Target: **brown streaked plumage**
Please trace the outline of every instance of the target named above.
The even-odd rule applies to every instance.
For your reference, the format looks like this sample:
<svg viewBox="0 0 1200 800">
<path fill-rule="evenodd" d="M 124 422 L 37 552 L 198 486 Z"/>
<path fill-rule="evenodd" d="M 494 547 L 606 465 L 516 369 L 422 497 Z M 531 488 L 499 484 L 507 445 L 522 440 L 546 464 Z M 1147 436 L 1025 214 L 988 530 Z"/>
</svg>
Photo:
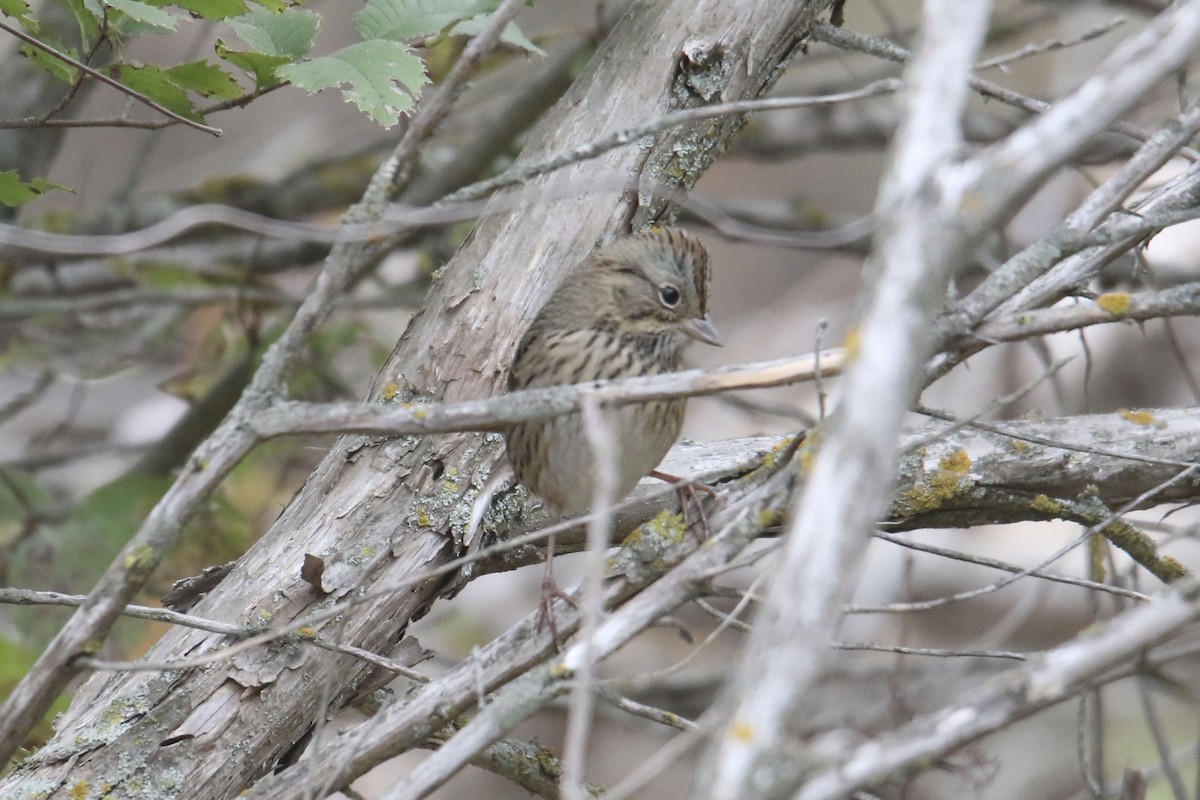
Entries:
<svg viewBox="0 0 1200 800">
<path fill-rule="evenodd" d="M 708 255 L 698 240 L 680 229 L 663 228 L 618 239 L 596 251 L 569 272 L 539 312 L 518 347 L 509 376 L 509 390 L 663 373 L 678 370 L 690 338 L 719 346 L 720 341 L 707 313 Z M 561 514 L 577 514 L 592 505 L 594 486 L 594 461 L 580 415 L 575 414 L 513 426 L 506 434 L 507 453 L 517 479 Z M 682 399 L 624 406 L 608 413 L 618 446 L 616 499 L 620 499 L 659 463 L 680 433 L 686 401 Z"/>
</svg>

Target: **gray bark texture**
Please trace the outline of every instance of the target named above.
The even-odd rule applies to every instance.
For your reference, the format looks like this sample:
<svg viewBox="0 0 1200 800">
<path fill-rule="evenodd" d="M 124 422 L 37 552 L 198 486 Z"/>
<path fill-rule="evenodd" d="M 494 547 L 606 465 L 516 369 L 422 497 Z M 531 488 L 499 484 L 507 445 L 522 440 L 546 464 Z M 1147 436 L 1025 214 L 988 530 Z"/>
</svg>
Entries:
<svg viewBox="0 0 1200 800">
<path fill-rule="evenodd" d="M 315 723 L 391 677 L 356 658 L 289 644 L 253 649 L 198 669 L 94 674 L 76 693 L 71 708 L 59 719 L 55 738 L 0 782 L 2 797 L 68 798 L 76 796 L 226 798 L 240 794 L 302 750 Z M 683 128 L 559 173 L 552 184 L 570 189 L 536 201 L 542 181 L 523 188 L 517 208 L 503 195 L 448 266 L 378 377 L 375 395 L 452 401 L 486 396 L 498 391 L 516 339 L 563 272 L 601 240 L 669 214 L 669 205 L 635 189 L 644 177 L 660 187 L 689 187 L 726 145 L 741 122 L 737 118 Z M 350 596 L 401 583 L 455 556 L 472 495 L 501 456 L 497 438 L 472 433 L 389 439 L 341 438 L 274 525 L 222 583 L 191 610 L 197 616 L 279 626 Z M 608 131 L 628 127 L 680 108 L 757 96 L 768 88 L 826 2 L 674 2 L 634 3 L 563 100 L 531 133 L 521 159 L 535 161 Z M 404 638 L 408 622 L 423 615 L 448 584 L 432 578 L 399 591 L 383 592 L 328 623 L 320 633 L 377 653 L 390 654 Z M 227 637 L 178 628 L 168 632 L 145 657 L 150 662 L 200 656 L 228 644 Z M 303 768 L 282 771 L 251 796 L 302 797 L 310 778 Z M 322 785 L 334 790 L 403 747 L 367 751 L 335 775 L 321 774 Z M 425 735 L 438 731 L 465 709 L 461 704 L 440 706 L 425 724 Z M 324 561 L 324 573 L 312 583 L 300 574 L 307 553 Z"/>
</svg>

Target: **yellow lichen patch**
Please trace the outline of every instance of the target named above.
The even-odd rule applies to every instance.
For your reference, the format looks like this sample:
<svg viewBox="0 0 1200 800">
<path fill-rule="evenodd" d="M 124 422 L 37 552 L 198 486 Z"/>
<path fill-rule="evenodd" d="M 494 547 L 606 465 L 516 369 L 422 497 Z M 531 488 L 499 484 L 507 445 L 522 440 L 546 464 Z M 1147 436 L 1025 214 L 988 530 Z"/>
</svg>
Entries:
<svg viewBox="0 0 1200 800">
<path fill-rule="evenodd" d="M 315 639 L 318 637 L 318 633 L 317 629 L 311 626 L 304 626 L 297 630 L 297 635 L 303 638 L 310 639 Z"/>
<path fill-rule="evenodd" d="M 639 526 L 631 531 L 621 540 L 620 544 L 625 547 L 635 546 L 636 547 L 641 540 L 643 527 Z"/>
<path fill-rule="evenodd" d="M 855 360 L 859 352 L 861 344 L 861 335 L 858 328 L 852 328 L 847 332 L 843 343 L 843 347 L 845 351 L 845 359 L 847 364 Z"/>
<path fill-rule="evenodd" d="M 537 752 L 537 759 L 538 766 L 542 774 L 555 778 L 561 777 L 561 764 L 551 751 L 544 748 L 539 748 Z"/>
<path fill-rule="evenodd" d="M 940 459 L 937 470 L 932 477 L 930 482 L 935 490 L 955 493 L 963 488 L 963 484 L 969 473 L 972 462 L 966 451 L 960 448 Z"/>
<path fill-rule="evenodd" d="M 1098 582 L 1105 582 L 1107 573 L 1106 564 L 1108 554 L 1107 541 L 1103 536 L 1094 535 L 1089 538 L 1088 547 L 1089 579 Z"/>
<path fill-rule="evenodd" d="M 686 524 L 682 513 L 674 513 L 667 509 L 663 509 L 656 516 L 641 527 L 652 535 L 677 541 L 681 539 L 686 531 Z"/>
<path fill-rule="evenodd" d="M 741 720 L 733 722 L 728 730 L 731 737 L 739 741 L 748 742 L 754 739 L 754 731 L 753 726 Z"/>
<path fill-rule="evenodd" d="M 926 474 L 908 490 L 901 493 L 899 497 L 900 506 L 904 515 L 934 510 L 941 507 L 945 502 L 970 488 L 969 472 L 972 462 L 966 451 L 960 448 L 939 459 L 936 469 Z"/>
<path fill-rule="evenodd" d="M 786 452 L 792 445 L 795 437 L 789 436 L 782 439 L 768 450 L 761 453 L 763 467 L 769 470 L 775 469 L 778 464 L 779 456 Z"/>
<path fill-rule="evenodd" d="M 376 553 L 375 547 L 368 545 L 363 545 L 360 549 L 361 557 L 369 559 L 374 557 Z"/>
<path fill-rule="evenodd" d="M 1117 413 L 1125 419 L 1133 424 L 1145 426 L 1154 424 L 1155 418 L 1153 414 L 1145 411 L 1137 411 L 1126 409 L 1119 409 Z"/>
<path fill-rule="evenodd" d="M 1011 448 L 1014 453 L 1021 454 L 1027 452 L 1030 448 L 1030 444 L 1024 441 L 1014 439 L 1010 441 Z"/>
<path fill-rule="evenodd" d="M 1168 556 L 1162 556 L 1159 560 L 1163 570 L 1167 575 L 1166 581 L 1171 582 L 1187 576 L 1191 573 L 1179 561 L 1172 557 Z"/>
<path fill-rule="evenodd" d="M 1039 512 L 1051 515 L 1057 515 L 1062 513 L 1062 508 L 1060 503 L 1044 494 L 1037 494 L 1030 505 L 1032 509 Z"/>
<path fill-rule="evenodd" d="M 432 527 L 432 521 L 428 514 L 423 506 L 418 506 L 416 513 L 416 517 L 417 525 L 421 527 Z"/>
<path fill-rule="evenodd" d="M 154 566 L 154 549 L 148 545 L 141 545 L 125 555 L 124 560 L 124 564 L 127 569 L 136 572 L 146 571 Z"/>
<path fill-rule="evenodd" d="M 805 440 L 798 450 L 798 463 L 805 475 L 810 474 L 815 465 L 821 442 L 822 428 L 819 426 L 805 433 Z"/>
<path fill-rule="evenodd" d="M 382 390 L 381 397 L 386 401 L 393 401 L 400 394 L 401 390 L 400 386 L 396 383 L 392 382 L 385 385 Z"/>
<path fill-rule="evenodd" d="M 1115 316 L 1124 316 L 1128 311 L 1132 299 L 1128 293 L 1120 292 L 1116 293 L 1106 293 L 1099 296 L 1096 300 L 1096 304 L 1109 313 Z"/>
<path fill-rule="evenodd" d="M 1122 521 L 1116 521 L 1103 528 L 1101 532 L 1108 541 L 1123 551 L 1165 583 L 1171 583 L 1189 575 L 1189 571 L 1173 558 L 1159 555 L 1155 541 L 1137 528 Z"/>
<path fill-rule="evenodd" d="M 419 421 L 428 417 L 428 411 L 420 405 L 422 404 L 409 402 L 401 404 L 401 408 L 412 412 L 413 418 Z"/>
</svg>

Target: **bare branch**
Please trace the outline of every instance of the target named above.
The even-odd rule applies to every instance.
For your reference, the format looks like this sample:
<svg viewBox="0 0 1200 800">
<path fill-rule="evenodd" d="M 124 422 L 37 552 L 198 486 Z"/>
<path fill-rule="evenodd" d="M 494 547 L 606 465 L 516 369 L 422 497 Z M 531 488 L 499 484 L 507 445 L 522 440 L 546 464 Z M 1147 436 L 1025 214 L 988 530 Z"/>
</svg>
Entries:
<svg viewBox="0 0 1200 800">
<path fill-rule="evenodd" d="M 887 40 L 858 33 L 845 28 L 839 28 L 819 23 L 812 32 L 815 38 L 837 47 L 857 50 L 898 63 L 906 63 L 913 57 L 910 52 Z M 988 80 L 972 76 L 969 80 L 970 87 L 982 96 L 995 99 L 1033 114 L 1043 114 L 1052 107 L 1050 103 L 1028 97 Z M 1126 122 L 1114 122 L 1111 127 L 1115 131 L 1138 141 L 1145 141 L 1151 136 L 1146 130 Z M 1200 160 L 1200 154 L 1189 148 L 1181 148 L 1178 154 L 1191 161 Z M 1093 125 L 1090 130 L 1096 131 Z"/>
<path fill-rule="evenodd" d="M 1050 651 L 1028 664 L 973 689 L 968 695 L 933 714 L 922 716 L 889 734 L 877 738 L 830 763 L 803 784 L 794 795 L 799 800 L 833 800 L 925 764 L 1032 713 L 1067 698 L 1147 648 L 1175 636 L 1186 625 L 1200 618 L 1200 591 L 1193 580 L 1153 604 L 1142 606 L 1116 617 L 1091 634 Z"/>
<path fill-rule="evenodd" d="M 1085 302 L 1028 311 L 1006 317 L 998 316 L 986 321 L 972 332 L 972 336 L 986 342 L 1017 341 L 1046 334 L 1078 329 L 1093 325 L 1117 323 L 1124 321 L 1142 321 L 1178 316 L 1191 316 L 1200 313 L 1200 283 L 1189 283 L 1168 289 L 1135 293 L 1115 293 L 1103 295 L 1091 303 Z"/>
<path fill-rule="evenodd" d="M 1016 51 L 982 61 L 975 65 L 975 69 L 981 70 L 1006 67 L 1010 64 L 1028 57 L 1069 48 L 1098 38 L 1127 22 L 1124 17 L 1118 16 L 1107 21 L 1097 24 L 1070 38 L 1053 38 L 1040 43 L 1026 45 Z"/>
<path fill-rule="evenodd" d="M 117 81 L 17 28 L 0 21 L 0 29 L 78 70 L 151 108 L 169 118 L 187 126 L 217 136 L 221 135 L 221 130 L 187 118 L 169 109 L 141 93 Z"/>
<path fill-rule="evenodd" d="M 845 351 L 838 348 L 820 353 L 743 365 L 515 392 L 487 399 L 450 403 L 401 402 L 396 404 L 319 404 L 279 400 L 255 413 L 247 425 L 262 439 L 305 433 L 429 434 L 442 432 L 499 430 L 508 424 L 558 416 L 580 410 L 583 400 L 588 397 L 606 406 L 782 385 L 811 380 L 819 373 L 826 377 L 838 375 L 845 361 Z M 385 388 L 385 396 L 392 394 L 404 399 L 400 387 Z"/>
<path fill-rule="evenodd" d="M 508 187 L 521 184 L 533 178 L 554 172 L 567 166 L 596 158 L 612 150 L 682 125 L 716 117 L 748 114 L 759 111 L 792 109 L 840 103 L 895 93 L 900 87 L 900 83 L 893 79 L 883 79 L 858 90 L 814 97 L 787 97 L 758 99 L 708 105 L 671 113 L 640 127 L 616 131 L 587 144 L 578 146 L 539 162 L 527 165 L 516 166 L 495 177 L 461 189 L 442 199 L 438 204 L 457 204 L 488 196 Z"/>
<path fill-rule="evenodd" d="M 967 74 L 982 41 L 991 7 L 986 3 L 927 2 L 925 9 L 923 46 L 907 72 L 907 112 L 876 207 L 881 230 L 867 269 L 876 276 L 870 305 L 861 325 L 861 346 L 844 379 L 845 400 L 834 416 L 785 540 L 784 552 L 738 673 L 726 688 L 727 700 L 718 731 L 695 788 L 696 796 L 719 800 L 771 796 L 762 775 L 768 754 L 783 746 L 787 723 L 813 688 L 837 623 L 854 562 L 877 515 L 887 503 L 901 418 L 917 388 L 912 376 L 930 345 L 929 326 L 953 264 L 972 241 L 955 218 L 964 188 L 942 180 L 961 143 L 960 115 L 967 96 Z M 754 736 L 740 735 L 734 727 L 752 724 Z"/>
</svg>

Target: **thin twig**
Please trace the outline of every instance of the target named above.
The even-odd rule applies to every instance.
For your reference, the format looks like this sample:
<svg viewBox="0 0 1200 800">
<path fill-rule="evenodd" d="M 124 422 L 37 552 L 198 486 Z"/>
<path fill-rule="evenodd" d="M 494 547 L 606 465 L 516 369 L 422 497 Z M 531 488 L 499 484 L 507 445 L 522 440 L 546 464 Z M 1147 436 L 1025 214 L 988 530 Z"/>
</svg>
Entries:
<svg viewBox="0 0 1200 800">
<path fill-rule="evenodd" d="M 487 23 L 481 31 L 471 39 L 445 77 L 435 93 L 424 100 L 419 113 L 412 118 L 401 140 L 393 152 L 391 162 L 391 180 L 393 192 L 407 182 L 420 146 L 433 132 L 445 117 L 464 88 L 467 80 L 478 68 L 483 58 L 495 48 L 503 31 L 525 4 L 522 0 L 505 0 L 488 16 Z"/>
<path fill-rule="evenodd" d="M 187 118 L 153 100 L 145 95 L 130 88 L 61 51 L 20 30 L 0 21 L 0 29 L 105 84 L 127 95 L 179 123 L 198 130 L 218 136 L 223 133 L 220 129 Z"/>
<path fill-rule="evenodd" d="M 1100 37 L 1125 23 L 1125 17 L 1117 16 L 1105 22 L 1100 23 L 1071 38 L 1056 38 L 1033 44 L 1029 44 L 1013 52 L 982 61 L 975 65 L 975 70 L 985 70 L 999 67 L 1003 68 L 1012 63 L 1030 57 L 1073 47 Z"/>
<path fill-rule="evenodd" d="M 1029 654 L 1013 651 L 977 650 L 952 650 L 937 648 L 924 648 L 860 642 L 832 642 L 830 646 L 834 649 L 848 651 L 861 651 L 884 652 L 906 655 L 915 655 L 945 658 L 971 657 L 976 658 L 994 658 L 1024 661 L 1029 660 Z"/>
<path fill-rule="evenodd" d="M 630 144 L 649 136 L 689 123 L 721 116 L 835 104 L 894 93 L 901 87 L 896 79 L 884 79 L 857 90 L 821 96 L 771 98 L 715 104 L 669 113 L 656 120 L 641 126 L 616 131 L 536 163 L 514 167 L 493 178 L 470 185 L 450 194 L 435 205 L 456 204 L 488 196 L 502 189 L 523 183 L 566 166 L 595 158 L 618 147 Z"/>
<path fill-rule="evenodd" d="M 80 235 L 34 230 L 10 224 L 0 224 L 0 245 L 62 256 L 86 257 L 140 253 L 201 229 L 216 226 L 280 240 L 331 243 L 367 242 L 396 236 L 398 232 L 474 219 L 486 210 L 527 209 L 531 203 L 546 203 L 558 199 L 607 192 L 624 185 L 622 181 L 598 176 L 583 183 L 565 183 L 540 190 L 535 198 L 515 195 L 490 201 L 440 202 L 432 206 L 414 206 L 395 203 L 374 218 L 335 225 L 277 219 L 240 208 L 213 203 L 188 206 L 142 229 L 115 234 Z M 696 196 L 678 196 L 659 190 L 647 179 L 641 189 L 656 196 L 670 196 L 677 204 L 727 238 L 776 246 L 823 249 L 842 247 L 870 236 L 875 224 L 871 215 L 853 220 L 840 227 L 822 231 L 792 232 L 745 222 L 722 210 L 718 205 Z"/>
<path fill-rule="evenodd" d="M 972 336 L 983 341 L 996 342 L 1018 341 L 1037 336 L 1078 329 L 1094 325 L 1167 318 L 1177 316 L 1193 316 L 1200 312 L 1200 282 L 1192 282 L 1162 290 L 1133 293 L 1114 293 L 1103 295 L 1096 301 L 1031 310 L 988 320 L 973 331 Z"/>
<path fill-rule="evenodd" d="M 544 540 L 549 536 L 589 522 L 595 515 L 589 514 L 559 522 L 517 537 L 511 538 L 433 567 L 426 567 L 410 577 L 358 594 L 294 620 L 285 625 L 266 630 L 200 656 L 178 659 L 143 669 L 144 661 L 106 662 L 103 669 L 118 671 L 156 671 L 164 668 L 174 670 L 203 667 L 252 649 L 287 637 L 309 628 L 316 628 L 327 621 L 335 619 L 358 606 L 363 605 L 386 595 L 419 586 L 434 578 L 455 573 L 465 567 Z M 635 505 L 638 500 L 628 499 L 613 505 L 613 512 Z"/>
<path fill-rule="evenodd" d="M 789 794 L 798 800 L 830 800 L 908 773 L 917 765 L 926 765 L 967 744 L 1069 697 L 1088 686 L 1114 679 L 1116 667 L 1141 651 L 1170 638 L 1200 616 L 1200 594 L 1192 581 L 1178 591 L 1166 593 L 1159 602 L 1138 607 L 1094 628 L 1089 634 L 1067 643 L 980 686 L 973 686 L 956 702 L 920 717 L 885 735 L 874 737 L 847 753 L 839 750 L 818 773 L 809 775 L 803 786 Z"/>
<path fill-rule="evenodd" d="M 0 120 L 0 129 L 57 128 L 123 128 L 143 130 L 161 130 L 178 124 L 191 122 L 186 118 L 173 117 L 165 120 L 136 120 L 123 117 L 115 117 L 84 119 L 53 119 L 48 116 L 55 113 L 67 104 L 73 95 L 68 93 L 59 107 L 37 118 L 25 118 L 13 120 Z M 274 85 L 258 88 L 236 98 L 219 102 L 197 109 L 197 116 L 204 117 L 220 111 L 243 107 L 262 96 L 290 84 L 280 83 Z M 222 132 L 214 128 L 218 135 Z"/>
<path fill-rule="evenodd" d="M 886 39 L 856 32 L 846 28 L 837 28 L 826 23 L 818 22 L 811 30 L 813 38 L 839 48 L 859 51 L 897 63 L 907 63 L 912 57 L 912 52 Z M 968 81 L 972 89 L 985 97 L 990 97 L 1033 114 L 1041 114 L 1050 109 L 1051 103 L 1031 98 L 982 78 L 971 76 Z M 1130 137 L 1136 141 L 1143 142 L 1150 138 L 1151 134 L 1138 126 L 1118 120 L 1111 125 L 1112 130 Z M 1200 160 L 1200 153 L 1190 148 L 1184 147 L 1179 150 L 1179 155 L 1191 161 Z"/>
<path fill-rule="evenodd" d="M 263 632 L 241 626 L 160 608 L 131 604 L 122 610 L 124 616 L 186 627 L 239 638 Z M 280 638 L 286 641 L 308 644 L 331 651 L 353 656 L 400 676 L 422 683 L 430 681 L 429 677 L 395 661 L 355 646 L 337 643 L 315 635 L 307 635 L 293 632 Z M 87 595 L 72 595 L 49 591 L 0 587 L 0 604 L 31 605 L 48 605 L 78 607 L 86 601 Z M 80 659 L 80 664 L 91 669 L 107 671 L 150 671 L 169 670 L 175 668 L 174 662 L 118 662 L 88 657 Z"/>
<path fill-rule="evenodd" d="M 632 700 L 622 695 L 613 688 L 602 686 L 596 686 L 595 691 L 600 698 L 610 703 L 615 707 L 635 716 L 640 717 L 682 731 L 696 731 L 700 728 L 696 723 L 671 712 Z"/>
<path fill-rule="evenodd" d="M 1024 398 L 1046 380 L 1055 374 L 1073 360 L 1073 357 L 1065 357 L 1056 361 L 1034 378 L 1012 392 L 991 401 L 979 411 L 964 419 L 957 419 L 948 413 L 929 410 L 919 403 L 913 410 L 952 422 L 944 431 L 939 430 L 928 437 L 907 444 L 904 453 L 911 453 L 949 435 L 967 427 L 976 427 L 981 418 L 995 411 L 1001 410 Z"/>
<path fill-rule="evenodd" d="M 587 560 L 580 598 L 580 641 L 583 656 L 574 671 L 574 679 L 568 702 L 567 730 L 563 750 L 563 772 L 561 787 L 565 800 L 585 800 L 584 780 L 592 721 L 594 672 L 597 658 L 594 637 L 601 622 L 604 598 L 603 581 L 605 568 L 604 557 L 611 541 L 612 509 L 618 482 L 618 449 L 622 443 L 615 437 L 610 421 L 606 419 L 595 396 L 586 393 L 581 399 L 581 413 L 586 441 L 593 462 L 595 479 L 591 519 L 587 526 Z"/>
<path fill-rule="evenodd" d="M 1024 572 L 1024 567 L 990 558 L 913 541 L 880 531 L 876 531 L 874 536 L 884 541 L 919 552 L 924 552 L 953 560 L 984 566 L 1012 573 Z M 1096 591 L 1100 591 L 1146 603 L 1152 599 L 1149 595 L 1120 587 L 1079 578 L 1035 570 L 1028 576 Z M 846 613 L 855 613 L 850 606 Z"/>
<path fill-rule="evenodd" d="M 525 390 L 484 399 L 451 403 L 310 403 L 278 400 L 248 421 L 249 429 L 262 439 L 298 434 L 355 432 L 378 434 L 435 433 L 498 430 L 512 423 L 548 418 L 579 411 L 584 397 L 591 395 L 606 407 L 671 398 L 702 396 L 721 392 L 777 386 L 812 380 L 816 355 L 809 355 L 747 364 L 590 383 Z M 837 375 L 845 360 L 844 351 L 837 349 L 820 354 L 823 376 Z"/>
<path fill-rule="evenodd" d="M 1183 778 L 1173 760 L 1168 738 L 1163 726 L 1163 722 L 1154 705 L 1153 698 L 1149 690 L 1147 676 L 1139 676 L 1135 682 L 1144 718 L 1154 740 L 1163 772 L 1172 791 L 1175 800 L 1190 800 Z"/>
<path fill-rule="evenodd" d="M 58 377 L 52 370 L 47 369 L 39 372 L 30 387 L 5 400 L 0 406 L 0 423 L 3 423 L 20 413 L 34 403 Z"/>
<path fill-rule="evenodd" d="M 888 604 L 881 606 L 848 606 L 845 613 L 888 613 L 925 611 L 952 603 L 959 602 L 995 592 L 1046 567 L 1085 542 L 1094 534 L 1104 535 L 1105 529 L 1111 524 L 1120 520 L 1125 513 L 1141 506 L 1170 486 L 1187 479 L 1200 470 L 1200 465 L 1193 464 L 1170 478 L 1153 487 L 1127 503 L 1119 511 L 1110 513 L 1097 523 L 1088 526 L 1082 534 L 1056 550 L 1033 566 L 1022 570 L 986 586 L 926 601 Z M 1065 509 L 1073 505 L 1066 501 L 1059 501 Z"/>
</svg>

